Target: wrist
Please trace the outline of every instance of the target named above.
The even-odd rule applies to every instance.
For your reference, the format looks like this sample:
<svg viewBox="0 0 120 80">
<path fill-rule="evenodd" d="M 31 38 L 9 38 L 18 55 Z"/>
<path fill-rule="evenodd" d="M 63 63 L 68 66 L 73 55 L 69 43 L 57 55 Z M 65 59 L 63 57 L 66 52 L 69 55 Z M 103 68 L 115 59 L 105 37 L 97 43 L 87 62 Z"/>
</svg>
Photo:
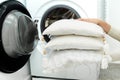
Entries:
<svg viewBox="0 0 120 80">
<path fill-rule="evenodd" d="M 102 27 L 105 32 L 108 33 L 110 31 L 111 27 L 112 26 L 107 23 L 103 21 L 99 21 L 98 25 Z"/>
<path fill-rule="evenodd" d="M 111 29 L 111 25 L 107 24 L 106 27 L 106 31 L 104 32 L 109 33 L 110 29 Z"/>
</svg>

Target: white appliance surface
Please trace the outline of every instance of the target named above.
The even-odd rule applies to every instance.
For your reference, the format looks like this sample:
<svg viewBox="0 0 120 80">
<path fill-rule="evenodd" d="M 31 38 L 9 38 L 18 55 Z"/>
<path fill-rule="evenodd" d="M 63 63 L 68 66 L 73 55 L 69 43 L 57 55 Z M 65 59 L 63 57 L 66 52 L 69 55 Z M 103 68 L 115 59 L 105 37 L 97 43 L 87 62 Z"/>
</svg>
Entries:
<svg viewBox="0 0 120 80">
<path fill-rule="evenodd" d="M 39 42 L 37 47 L 35 51 L 34 50 L 34 54 L 31 55 L 30 59 L 31 75 L 34 76 L 36 76 L 41 77 L 39 76 L 48 77 L 61 78 L 78 79 L 86 80 L 90 79 L 91 80 L 95 80 L 97 79 L 99 75 L 98 76 L 99 72 L 99 64 L 93 63 L 92 65 L 91 63 L 78 65 L 79 64 L 73 64 L 73 67 L 63 69 L 62 71 L 57 73 L 47 74 L 43 73 L 43 69 L 42 64 L 43 55 L 41 53 L 42 49 L 41 48 L 41 42 Z M 39 21 L 38 23 L 39 37 L 41 36 L 40 27 L 40 25 L 41 19 L 47 9 L 48 9 L 52 6 L 62 4 L 62 5 L 66 5 L 71 7 L 78 12 L 81 17 L 86 18 L 86 17 L 97 18 L 98 14 L 97 9 L 98 8 L 97 3 L 98 5 L 97 0 L 69 0 L 65 1 L 67 0 L 41 0 L 41 2 L 37 0 L 34 0 L 34 4 L 33 5 L 33 1 L 29 0 L 25 0 L 28 2 L 26 2 L 27 8 L 30 12 L 33 18 L 34 19 L 38 19 Z M 39 80 L 44 80 L 44 78 L 38 78 L 38 79 Z M 37 79 L 33 77 L 33 80 L 37 80 Z M 50 79 L 53 80 L 55 79 Z M 88 5 L 89 3 L 89 7 Z M 48 79 L 47 77 L 46 79 Z M 89 75 L 91 76 L 88 76 Z"/>
<path fill-rule="evenodd" d="M 103 8 L 106 8 L 104 4 L 101 4 L 103 3 L 107 0 L 70 0 L 64 1 L 66 0 L 41 0 L 41 2 L 37 0 L 34 0 L 34 4 L 32 0 L 25 0 L 27 1 L 26 3 L 27 7 L 31 14 L 34 19 L 39 19 L 39 21 L 38 26 L 39 26 L 41 18 L 47 9 L 53 5 L 61 3 L 69 6 L 74 7 L 75 10 L 79 12 L 80 15 L 82 15 L 81 17 L 99 18 L 99 17 L 103 19 L 107 19 L 107 21 L 112 22 L 111 18 L 106 18 L 106 15 L 111 17 L 111 15 L 106 14 L 103 9 L 103 12 L 101 12 Z M 42 62 L 43 55 L 41 53 L 42 50 L 40 44 L 41 46 L 41 42 L 39 42 L 37 47 L 33 54 L 32 55 L 30 59 L 31 73 L 31 75 L 36 76 L 52 77 L 63 78 L 67 78 L 78 79 L 82 78 L 83 75 L 84 77 L 85 78 L 81 80 L 92 80 L 97 79 L 98 75 L 95 74 L 99 74 L 99 68 L 98 64 L 93 64 L 87 65 L 87 67 L 86 68 L 84 64 L 78 66 L 74 65 L 73 68 L 66 69 L 65 68 L 66 72 L 64 71 L 60 73 L 58 73 L 46 74 L 42 73 L 43 69 L 42 64 L 41 66 Z M 120 78 L 118 74 L 120 74 L 120 64 L 118 63 L 111 63 L 109 68 L 106 70 L 101 70 L 100 73 L 99 79 L 102 80 L 120 80 Z M 110 45 L 113 47 L 115 47 L 119 42 L 113 39 L 109 39 L 110 41 Z M 39 78 L 33 78 L 33 80 L 55 80 L 57 79 Z M 111 50 L 114 54 L 114 51 L 119 50 L 120 50 L 119 48 L 111 48 Z M 38 27 L 39 33 L 39 38 L 41 34 L 40 30 L 40 27 Z M 89 74 L 85 74 L 88 73 L 92 75 L 90 76 L 86 76 Z M 81 74 L 82 71 L 83 73 L 84 71 L 85 75 Z M 90 73 L 87 71 L 93 72 L 95 73 Z M 99 2 L 103 2 L 101 3 L 97 3 Z M 67 4 L 67 1 L 69 2 Z M 116 0 L 118 1 L 120 0 Z M 116 22 L 115 20 L 114 22 Z M 89 71 L 88 69 L 89 67 Z M 80 74 L 82 75 L 79 75 Z"/>
<path fill-rule="evenodd" d="M 31 80 L 30 69 L 29 67 L 29 63 L 25 63 L 27 64 L 21 68 L 21 69 L 16 72 L 12 73 L 11 74 L 7 73 L 0 72 L 0 80 Z"/>
<path fill-rule="evenodd" d="M 98 5 L 97 1 L 99 0 L 66 0 L 68 1 L 64 0 L 40 0 L 42 1 L 38 0 L 34 0 L 34 4 L 32 0 L 26 0 L 26 4 L 27 8 L 31 14 L 33 18 L 35 18 L 43 15 L 39 13 L 44 13 L 44 8 L 45 10 L 48 9 L 50 6 L 51 4 L 52 6 L 56 4 L 60 4 L 69 5 L 67 6 L 75 7 L 76 12 L 77 11 L 81 10 L 82 11 L 78 14 L 83 15 L 87 15 L 87 17 L 89 17 L 94 18 L 92 17 L 96 18 L 98 14 L 97 10 L 98 8 L 97 4 Z M 80 17 L 84 17 L 86 16 L 82 16 Z M 41 12 L 38 12 L 39 11 Z M 39 15 L 36 15 L 37 14 Z"/>
</svg>

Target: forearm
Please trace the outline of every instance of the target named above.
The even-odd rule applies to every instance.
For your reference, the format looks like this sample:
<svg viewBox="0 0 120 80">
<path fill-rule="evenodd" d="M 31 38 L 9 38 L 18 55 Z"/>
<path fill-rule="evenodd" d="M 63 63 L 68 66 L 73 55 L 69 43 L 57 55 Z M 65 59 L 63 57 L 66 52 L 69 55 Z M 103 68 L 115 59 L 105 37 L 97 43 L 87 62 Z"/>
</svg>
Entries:
<svg viewBox="0 0 120 80">
<path fill-rule="evenodd" d="M 98 19 L 90 18 L 86 19 L 82 18 L 83 19 L 79 18 L 78 20 L 89 22 L 94 23 L 98 25 L 103 28 L 103 30 L 107 33 L 108 33 L 111 27 L 108 23 L 102 20 Z"/>
<path fill-rule="evenodd" d="M 104 21 L 99 19 L 91 19 L 93 18 L 83 19 L 79 18 L 78 20 L 89 22 L 94 23 L 98 25 L 103 28 L 104 31 L 112 37 L 120 41 L 120 30 L 116 29 L 111 27 L 111 25 Z"/>
<path fill-rule="evenodd" d="M 120 29 L 116 29 L 115 27 L 111 27 L 111 25 L 104 21 L 100 20 L 98 20 L 98 25 L 102 27 L 105 32 L 112 37 L 117 40 L 120 41 Z"/>
</svg>

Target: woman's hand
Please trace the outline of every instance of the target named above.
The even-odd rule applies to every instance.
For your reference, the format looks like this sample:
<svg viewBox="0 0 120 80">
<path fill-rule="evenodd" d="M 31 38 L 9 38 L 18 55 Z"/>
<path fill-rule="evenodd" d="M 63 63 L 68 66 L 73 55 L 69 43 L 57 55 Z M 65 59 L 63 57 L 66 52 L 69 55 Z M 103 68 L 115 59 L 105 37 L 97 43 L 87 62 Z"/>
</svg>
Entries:
<svg viewBox="0 0 120 80">
<path fill-rule="evenodd" d="M 108 33 L 110 30 L 111 26 L 106 22 L 102 20 L 93 18 L 81 18 L 77 19 L 77 20 L 89 22 L 96 24 L 102 27 L 105 32 Z"/>
</svg>

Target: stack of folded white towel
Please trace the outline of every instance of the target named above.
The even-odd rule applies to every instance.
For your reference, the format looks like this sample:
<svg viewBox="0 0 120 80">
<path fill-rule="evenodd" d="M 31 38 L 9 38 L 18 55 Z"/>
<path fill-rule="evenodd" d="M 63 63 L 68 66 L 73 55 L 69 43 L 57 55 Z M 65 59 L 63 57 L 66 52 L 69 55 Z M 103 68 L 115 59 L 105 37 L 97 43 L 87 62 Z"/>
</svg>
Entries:
<svg viewBox="0 0 120 80">
<path fill-rule="evenodd" d="M 66 67 L 73 66 L 68 64 L 74 63 L 76 62 L 80 64 L 86 62 L 92 63 L 96 62 L 100 64 L 102 69 L 104 69 L 108 67 L 108 63 L 111 61 L 111 57 L 107 54 L 107 49 L 108 47 L 104 36 L 104 32 L 102 28 L 101 27 L 97 25 L 92 23 L 86 22 L 70 19 L 61 19 L 63 20 L 59 20 L 53 23 L 47 28 L 45 30 L 43 33 L 43 35 L 49 35 L 50 37 L 50 41 L 47 43 L 45 45 L 44 49 L 45 49 L 47 53 L 44 55 L 50 55 L 45 58 L 44 57 L 43 65 L 45 69 L 43 69 L 47 72 L 53 72 L 58 71 L 63 68 L 61 67 Z"/>
</svg>

